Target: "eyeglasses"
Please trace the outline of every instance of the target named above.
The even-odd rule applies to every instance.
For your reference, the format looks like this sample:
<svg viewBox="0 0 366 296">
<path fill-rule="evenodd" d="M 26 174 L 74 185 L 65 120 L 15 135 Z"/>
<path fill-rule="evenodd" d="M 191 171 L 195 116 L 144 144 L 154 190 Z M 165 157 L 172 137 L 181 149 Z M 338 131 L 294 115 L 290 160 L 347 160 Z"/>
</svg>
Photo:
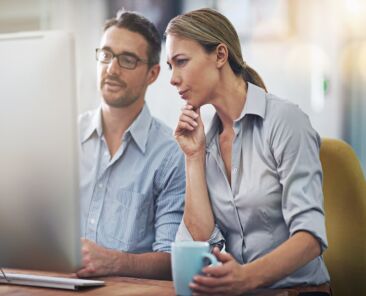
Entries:
<svg viewBox="0 0 366 296">
<path fill-rule="evenodd" d="M 119 54 L 117 55 L 110 51 L 110 50 L 98 48 L 96 50 L 96 60 L 102 63 L 109 64 L 116 56 L 119 65 L 120 67 L 128 69 L 132 69 L 131 70 L 136 68 L 138 63 L 140 62 L 141 63 L 148 64 L 150 63 L 146 60 L 140 58 L 131 54 L 125 53 Z"/>
</svg>

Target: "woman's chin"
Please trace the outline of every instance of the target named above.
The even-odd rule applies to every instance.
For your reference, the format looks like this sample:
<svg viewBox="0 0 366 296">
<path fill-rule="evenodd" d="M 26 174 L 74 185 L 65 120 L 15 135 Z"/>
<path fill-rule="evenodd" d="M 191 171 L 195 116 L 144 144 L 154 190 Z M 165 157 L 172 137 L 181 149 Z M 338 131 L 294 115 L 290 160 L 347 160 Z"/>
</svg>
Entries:
<svg viewBox="0 0 366 296">
<path fill-rule="evenodd" d="M 186 100 L 185 98 L 186 105 L 190 105 L 191 106 L 195 109 L 198 109 L 196 108 L 200 107 L 200 105 L 197 101 L 189 99 L 188 97 Z"/>
</svg>

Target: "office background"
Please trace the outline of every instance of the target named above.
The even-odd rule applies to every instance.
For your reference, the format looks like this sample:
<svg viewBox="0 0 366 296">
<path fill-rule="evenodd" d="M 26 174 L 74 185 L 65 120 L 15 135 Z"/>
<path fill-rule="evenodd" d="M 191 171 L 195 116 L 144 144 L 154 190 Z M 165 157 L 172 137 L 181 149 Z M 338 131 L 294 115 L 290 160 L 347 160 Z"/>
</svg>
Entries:
<svg viewBox="0 0 366 296">
<path fill-rule="evenodd" d="M 313 125 L 323 137 L 331 137 L 343 139 L 352 145 L 358 156 L 366 173 L 366 21 L 366 0 L 160 0 L 0 0 L 0 33 L 40 30 L 65 30 L 73 32 L 75 36 L 76 50 L 78 101 L 79 112 L 96 107 L 99 101 L 96 83 L 96 72 L 95 49 L 99 44 L 104 20 L 114 15 L 120 7 L 139 11 L 152 20 L 162 33 L 170 18 L 177 14 L 201 7 L 215 8 L 224 14 L 232 21 L 240 36 L 245 61 L 261 74 L 270 92 L 296 103 L 308 114 Z M 150 87 L 147 94 L 147 102 L 153 114 L 173 128 L 179 115 L 179 110 L 183 103 L 176 91 L 169 83 L 170 75 L 166 62 L 165 45 L 163 44 L 161 63 L 162 70 L 157 82 Z M 204 121 L 208 123 L 213 113 L 212 107 L 205 107 L 203 111 Z"/>
</svg>

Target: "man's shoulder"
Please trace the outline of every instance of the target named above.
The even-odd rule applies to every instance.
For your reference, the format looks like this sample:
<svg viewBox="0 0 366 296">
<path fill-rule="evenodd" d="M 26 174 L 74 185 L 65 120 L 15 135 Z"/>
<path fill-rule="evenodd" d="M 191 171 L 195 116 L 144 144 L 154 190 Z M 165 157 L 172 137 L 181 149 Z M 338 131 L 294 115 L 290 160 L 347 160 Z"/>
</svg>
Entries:
<svg viewBox="0 0 366 296">
<path fill-rule="evenodd" d="M 78 123 L 81 124 L 83 123 L 88 124 L 91 122 L 95 115 L 98 111 L 98 109 L 93 109 L 95 110 L 89 110 L 82 113 L 78 115 Z"/>
<path fill-rule="evenodd" d="M 173 130 L 161 120 L 155 117 L 152 117 L 151 128 L 150 127 L 149 138 L 149 143 L 160 147 L 160 149 L 165 150 L 167 149 L 172 150 L 179 150 L 179 147 L 173 135 Z"/>
<path fill-rule="evenodd" d="M 155 136 L 160 136 L 164 139 L 168 140 L 169 141 L 175 141 L 173 135 L 173 131 L 169 126 L 159 119 L 153 116 L 152 115 L 152 120 L 150 134 L 151 132 L 152 136 L 157 135 Z"/>
<path fill-rule="evenodd" d="M 88 137 L 95 128 L 95 117 L 97 116 L 98 110 L 99 109 L 94 109 L 96 110 L 90 110 L 79 114 L 78 119 L 78 123 L 80 135 L 80 140 L 83 141 Z"/>
</svg>

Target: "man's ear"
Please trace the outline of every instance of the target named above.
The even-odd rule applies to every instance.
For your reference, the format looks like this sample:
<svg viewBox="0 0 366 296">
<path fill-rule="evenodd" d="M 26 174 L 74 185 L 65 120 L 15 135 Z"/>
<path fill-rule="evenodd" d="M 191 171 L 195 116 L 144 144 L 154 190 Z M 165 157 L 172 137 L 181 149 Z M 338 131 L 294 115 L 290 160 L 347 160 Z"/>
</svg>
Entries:
<svg viewBox="0 0 366 296">
<path fill-rule="evenodd" d="M 149 85 L 153 83 L 157 78 L 160 72 L 160 65 L 158 64 L 154 64 L 156 65 L 151 66 L 149 70 L 148 71 L 148 83 Z"/>
<path fill-rule="evenodd" d="M 216 57 L 217 67 L 220 68 L 228 61 L 228 55 L 229 55 L 227 46 L 225 44 L 221 43 L 216 47 Z"/>
</svg>

